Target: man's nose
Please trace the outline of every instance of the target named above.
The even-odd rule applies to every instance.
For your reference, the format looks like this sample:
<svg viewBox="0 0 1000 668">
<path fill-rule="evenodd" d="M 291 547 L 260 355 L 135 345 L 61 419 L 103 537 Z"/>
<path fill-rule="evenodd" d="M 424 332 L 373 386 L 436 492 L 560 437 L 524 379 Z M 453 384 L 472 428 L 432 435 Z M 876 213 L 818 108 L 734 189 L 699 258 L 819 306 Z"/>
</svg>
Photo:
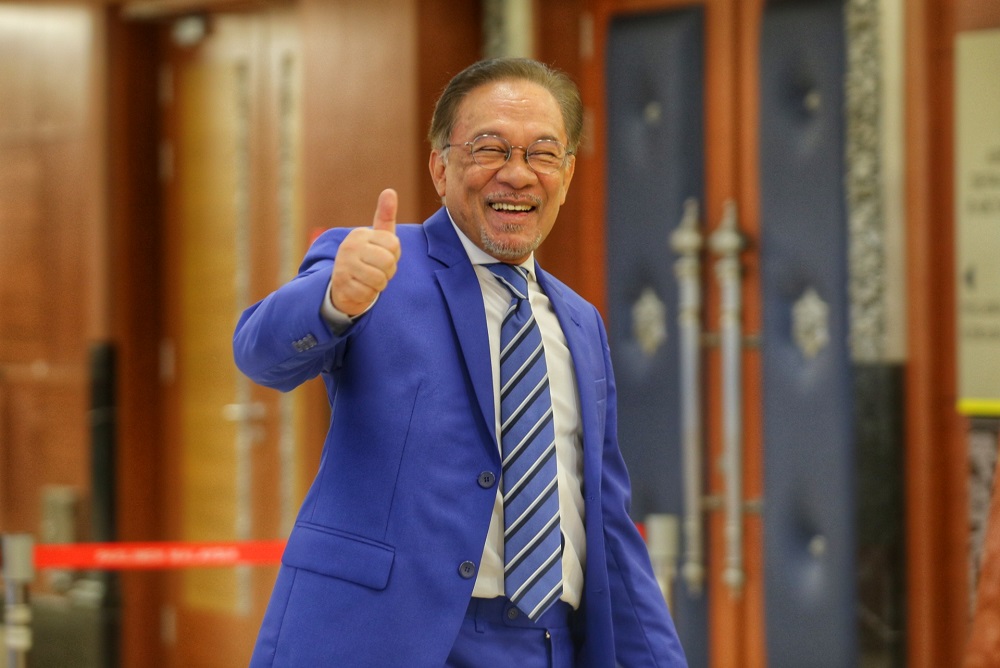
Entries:
<svg viewBox="0 0 1000 668">
<path fill-rule="evenodd" d="M 527 162 L 527 149 L 519 146 L 514 146 L 511 150 L 511 155 L 501 168 L 498 170 L 497 177 L 498 179 L 515 187 L 522 187 L 537 180 L 538 175 Z"/>
</svg>

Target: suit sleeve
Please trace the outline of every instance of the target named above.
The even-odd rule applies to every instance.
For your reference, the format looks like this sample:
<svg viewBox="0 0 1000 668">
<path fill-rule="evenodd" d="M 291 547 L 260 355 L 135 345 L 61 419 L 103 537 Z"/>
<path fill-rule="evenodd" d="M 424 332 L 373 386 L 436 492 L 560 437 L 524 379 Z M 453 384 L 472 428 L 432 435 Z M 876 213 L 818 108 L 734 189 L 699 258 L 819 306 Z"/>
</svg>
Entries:
<svg viewBox="0 0 1000 668">
<path fill-rule="evenodd" d="M 233 338 L 234 359 L 239 369 L 257 383 L 287 392 L 324 371 L 331 371 L 342 358 L 347 337 L 358 327 L 358 323 L 339 334 L 334 333 L 320 311 L 328 288 L 336 251 L 349 229 L 339 228 L 324 232 L 307 252 L 296 277 L 244 311 L 238 321 Z"/>
<path fill-rule="evenodd" d="M 616 661 L 621 666 L 653 666 L 674 668 L 688 665 L 668 609 L 653 573 L 645 543 L 629 514 L 631 498 L 629 476 L 617 441 L 617 426 L 616 389 L 606 332 L 599 316 L 598 321 L 607 379 L 606 425 L 603 446 L 602 505 L 604 516 L 606 554 L 612 610 Z"/>
</svg>

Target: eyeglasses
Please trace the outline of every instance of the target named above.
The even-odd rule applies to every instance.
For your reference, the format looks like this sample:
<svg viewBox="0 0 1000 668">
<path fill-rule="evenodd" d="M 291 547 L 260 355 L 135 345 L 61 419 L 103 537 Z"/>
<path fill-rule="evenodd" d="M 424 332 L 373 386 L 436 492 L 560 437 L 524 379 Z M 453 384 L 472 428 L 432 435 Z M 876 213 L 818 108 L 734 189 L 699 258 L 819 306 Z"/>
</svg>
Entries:
<svg viewBox="0 0 1000 668">
<path fill-rule="evenodd" d="M 552 174 L 563 167 L 568 156 L 573 154 L 563 144 L 555 140 L 543 139 L 533 142 L 527 147 L 511 145 L 509 141 L 502 137 L 485 133 L 463 144 L 447 144 L 443 148 L 462 146 L 468 147 L 473 160 L 477 165 L 486 169 L 497 170 L 507 163 L 516 147 L 524 152 L 525 160 L 529 167 L 538 174 Z"/>
</svg>

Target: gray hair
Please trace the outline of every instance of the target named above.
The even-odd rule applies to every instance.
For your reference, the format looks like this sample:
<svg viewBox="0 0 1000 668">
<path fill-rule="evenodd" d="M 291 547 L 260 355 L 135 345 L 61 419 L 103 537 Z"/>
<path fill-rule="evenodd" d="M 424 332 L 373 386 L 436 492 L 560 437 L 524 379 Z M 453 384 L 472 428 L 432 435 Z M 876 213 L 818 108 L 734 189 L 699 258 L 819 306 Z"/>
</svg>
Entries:
<svg viewBox="0 0 1000 668">
<path fill-rule="evenodd" d="M 569 151 L 575 152 L 580 143 L 583 127 L 583 106 L 577 86 L 565 73 L 533 59 L 523 58 L 495 58 L 476 62 L 453 77 L 443 91 L 436 104 L 429 131 L 428 138 L 433 148 L 440 149 L 447 144 L 455 123 L 460 104 L 472 90 L 486 84 L 501 81 L 522 80 L 535 83 L 547 89 L 553 96 L 560 107 L 567 134 Z"/>
</svg>

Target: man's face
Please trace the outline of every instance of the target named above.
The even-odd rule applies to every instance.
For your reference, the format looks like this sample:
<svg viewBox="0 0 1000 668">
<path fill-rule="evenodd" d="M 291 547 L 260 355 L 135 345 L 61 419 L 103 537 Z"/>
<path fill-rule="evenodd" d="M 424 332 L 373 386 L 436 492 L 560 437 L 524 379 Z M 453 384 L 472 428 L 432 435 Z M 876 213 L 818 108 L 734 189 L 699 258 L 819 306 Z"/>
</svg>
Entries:
<svg viewBox="0 0 1000 668">
<path fill-rule="evenodd" d="M 514 148 L 510 158 L 500 169 L 486 169 L 476 164 L 464 143 L 486 133 L 503 137 L 513 146 L 527 146 L 540 139 L 553 139 L 566 145 L 567 139 L 561 111 L 554 97 L 542 86 L 522 79 L 489 83 L 471 90 L 459 106 L 449 143 L 455 145 L 448 149 L 431 151 L 429 167 L 435 186 L 457 225 L 472 242 L 497 259 L 513 263 L 523 262 L 550 233 L 565 198 L 574 172 L 575 156 L 569 156 L 562 168 L 551 174 L 538 174 L 529 167 L 521 149 Z"/>
</svg>

